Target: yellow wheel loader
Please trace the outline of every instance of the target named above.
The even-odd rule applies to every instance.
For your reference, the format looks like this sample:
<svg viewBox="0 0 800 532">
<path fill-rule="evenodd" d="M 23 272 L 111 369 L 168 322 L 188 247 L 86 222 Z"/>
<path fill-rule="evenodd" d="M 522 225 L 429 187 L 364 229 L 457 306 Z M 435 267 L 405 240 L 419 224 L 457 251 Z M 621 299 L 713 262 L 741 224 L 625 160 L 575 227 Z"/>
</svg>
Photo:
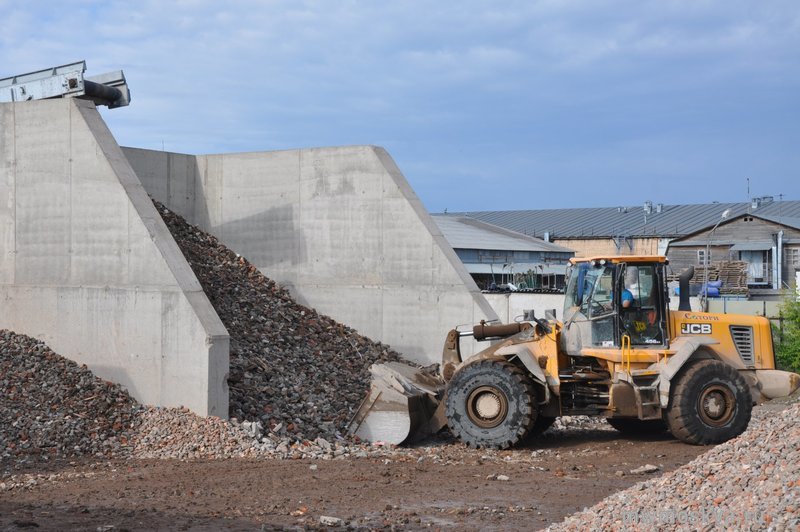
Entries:
<svg viewBox="0 0 800 532">
<path fill-rule="evenodd" d="M 546 430 L 558 416 L 588 415 L 605 417 L 613 427 L 623 432 L 642 432 L 667 429 L 678 439 L 693 444 L 716 444 L 735 437 L 746 430 L 754 403 L 791 394 L 800 386 L 800 375 L 776 370 L 770 325 L 764 317 L 694 312 L 689 307 L 688 286 L 693 270 L 681 274 L 679 310 L 670 311 L 666 276 L 667 258 L 659 256 L 613 256 L 573 259 L 567 273 L 563 321 L 556 321 L 554 315 L 502 325 L 480 324 L 467 331 L 451 330 L 445 341 L 441 365 L 434 375 L 399 363 L 372 366 L 372 388 L 350 424 L 350 432 L 365 440 L 397 444 L 414 441 L 448 426 L 454 435 L 470 446 L 504 449 Z M 460 354 L 460 339 L 465 336 L 494 343 L 465 361 Z"/>
</svg>

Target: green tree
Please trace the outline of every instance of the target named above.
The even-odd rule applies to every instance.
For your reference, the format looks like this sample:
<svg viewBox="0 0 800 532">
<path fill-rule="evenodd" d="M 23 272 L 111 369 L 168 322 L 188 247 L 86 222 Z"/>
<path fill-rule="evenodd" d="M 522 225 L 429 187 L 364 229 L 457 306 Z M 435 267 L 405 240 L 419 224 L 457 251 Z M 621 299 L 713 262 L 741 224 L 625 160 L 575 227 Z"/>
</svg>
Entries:
<svg viewBox="0 0 800 532">
<path fill-rule="evenodd" d="M 795 294 L 791 294 L 785 300 L 781 308 L 782 324 L 782 331 L 777 335 L 776 350 L 777 365 L 781 369 L 797 372 L 800 372 L 800 301 Z"/>
</svg>

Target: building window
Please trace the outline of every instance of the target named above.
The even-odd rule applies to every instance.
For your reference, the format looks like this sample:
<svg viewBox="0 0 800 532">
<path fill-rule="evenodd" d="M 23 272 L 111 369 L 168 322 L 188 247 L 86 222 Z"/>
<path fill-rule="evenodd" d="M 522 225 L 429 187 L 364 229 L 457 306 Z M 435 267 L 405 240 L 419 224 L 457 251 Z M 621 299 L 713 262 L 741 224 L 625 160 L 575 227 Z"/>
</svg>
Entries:
<svg viewBox="0 0 800 532">
<path fill-rule="evenodd" d="M 699 249 L 701 250 L 697 250 L 697 263 L 703 267 L 706 263 L 706 256 L 705 258 L 706 250 L 704 249 Z M 709 265 L 711 263 L 712 253 L 709 252 L 708 261 Z"/>
<path fill-rule="evenodd" d="M 785 248 L 786 262 L 790 267 L 794 266 L 795 268 L 800 269 L 800 248 Z"/>
<path fill-rule="evenodd" d="M 500 264 L 514 262 L 511 259 L 512 255 L 507 252 L 500 251 L 486 250 L 478 250 L 478 262 L 485 263 L 489 263 Z"/>
</svg>

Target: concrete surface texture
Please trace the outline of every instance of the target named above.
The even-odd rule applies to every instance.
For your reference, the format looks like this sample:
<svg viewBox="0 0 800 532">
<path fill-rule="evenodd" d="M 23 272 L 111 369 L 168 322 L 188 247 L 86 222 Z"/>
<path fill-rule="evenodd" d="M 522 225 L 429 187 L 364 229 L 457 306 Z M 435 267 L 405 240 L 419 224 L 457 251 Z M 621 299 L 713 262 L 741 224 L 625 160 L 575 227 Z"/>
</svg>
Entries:
<svg viewBox="0 0 800 532">
<path fill-rule="evenodd" d="M 228 335 L 180 251 L 92 102 L 70 99 L 0 104 L 0 298 L 0 326 L 39 338 L 61 354 L 86 365 L 100 377 L 123 384 L 134 397 L 148 404 L 187 407 L 200 414 L 228 417 Z"/>
<path fill-rule="evenodd" d="M 267 152 L 193 156 L 130 148 L 122 149 L 148 192 L 192 223 L 217 236 L 228 247 L 248 258 L 267 276 L 290 289 L 296 299 L 374 339 L 387 343 L 410 359 L 425 364 L 439 361 L 446 332 L 455 326 L 497 317 L 387 152 L 380 147 L 365 146 Z M 465 349 L 469 354 L 474 346 Z"/>
<path fill-rule="evenodd" d="M 522 318 L 526 310 L 533 310 L 537 318 L 545 318 L 546 311 L 555 309 L 557 319 L 563 320 L 564 294 L 516 292 L 508 292 L 506 293 L 486 293 L 484 296 L 496 312 L 502 322 L 509 323 Z"/>
</svg>

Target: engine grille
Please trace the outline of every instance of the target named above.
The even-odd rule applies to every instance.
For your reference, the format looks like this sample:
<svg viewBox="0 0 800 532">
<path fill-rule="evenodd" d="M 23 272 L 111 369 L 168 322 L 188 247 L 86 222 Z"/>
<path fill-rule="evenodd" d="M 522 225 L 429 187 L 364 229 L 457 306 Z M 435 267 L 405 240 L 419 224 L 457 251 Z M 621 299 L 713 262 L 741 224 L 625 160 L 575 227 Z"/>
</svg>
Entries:
<svg viewBox="0 0 800 532">
<path fill-rule="evenodd" d="M 754 365 L 753 329 L 749 326 L 730 326 L 730 329 L 734 345 L 735 345 L 739 355 L 743 362 L 747 365 Z"/>
</svg>

